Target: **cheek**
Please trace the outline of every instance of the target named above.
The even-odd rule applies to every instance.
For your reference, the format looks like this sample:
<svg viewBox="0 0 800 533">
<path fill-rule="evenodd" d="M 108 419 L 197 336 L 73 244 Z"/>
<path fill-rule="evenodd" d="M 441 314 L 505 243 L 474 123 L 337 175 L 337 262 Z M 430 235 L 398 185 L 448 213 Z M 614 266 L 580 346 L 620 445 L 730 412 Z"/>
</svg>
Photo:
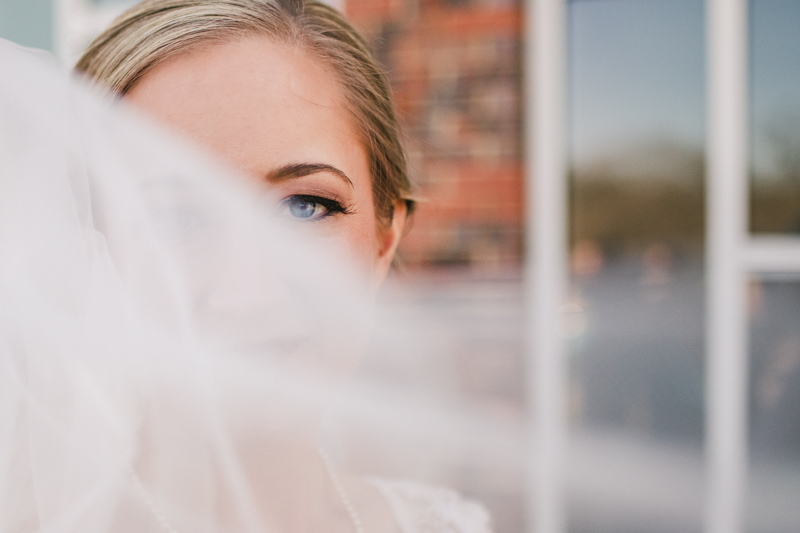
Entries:
<svg viewBox="0 0 800 533">
<path fill-rule="evenodd" d="M 357 200 L 353 208 L 353 213 L 330 220 L 330 224 L 324 231 L 332 244 L 338 250 L 355 266 L 362 275 L 362 279 L 371 280 L 376 264 L 378 253 L 378 228 L 371 196 L 371 190 L 367 188 L 360 188 L 357 183 Z"/>
<path fill-rule="evenodd" d="M 298 226 L 309 239 L 320 244 L 316 249 L 320 256 L 317 262 L 320 268 L 324 268 L 331 263 L 327 255 L 332 254 L 352 266 L 358 279 L 369 282 L 372 278 L 376 263 L 378 243 L 377 236 L 377 224 L 373 217 L 360 211 L 356 213 L 341 216 L 319 223 L 299 223 Z"/>
<path fill-rule="evenodd" d="M 374 270 L 377 254 L 377 227 L 373 216 L 368 216 L 352 215 L 354 220 L 349 220 L 347 224 L 335 238 L 341 239 L 343 247 L 346 248 L 349 256 L 356 264 L 358 268 L 370 273 Z"/>
</svg>

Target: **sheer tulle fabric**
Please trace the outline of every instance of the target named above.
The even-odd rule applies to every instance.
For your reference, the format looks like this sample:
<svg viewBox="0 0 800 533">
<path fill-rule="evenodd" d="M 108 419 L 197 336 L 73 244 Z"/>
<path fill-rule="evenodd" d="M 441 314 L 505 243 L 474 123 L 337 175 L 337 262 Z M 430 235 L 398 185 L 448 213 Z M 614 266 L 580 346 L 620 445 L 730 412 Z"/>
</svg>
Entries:
<svg viewBox="0 0 800 533">
<path fill-rule="evenodd" d="M 464 501 L 454 492 L 411 481 L 391 481 L 396 475 L 436 482 L 468 462 L 514 468 L 517 455 L 513 428 L 497 426 L 431 392 L 405 390 L 388 362 L 376 378 L 350 378 L 366 353 L 400 361 L 436 348 L 436 334 L 396 317 L 424 315 L 423 308 L 404 314 L 376 306 L 342 257 L 275 216 L 274 201 L 255 185 L 138 118 L 117 102 L 109 101 L 61 75 L 45 55 L 0 41 L 0 434 L 0 531 L 96 532 L 115 531 L 269 531 L 271 524 L 290 524 L 285 530 L 306 531 L 301 504 L 311 513 L 339 504 L 334 490 L 307 472 L 320 469 L 318 448 L 326 448 L 338 470 L 347 463 L 370 479 L 402 531 L 488 531 L 490 519 L 481 506 Z M 348 530 L 350 518 L 342 507 L 336 530 Z"/>
</svg>

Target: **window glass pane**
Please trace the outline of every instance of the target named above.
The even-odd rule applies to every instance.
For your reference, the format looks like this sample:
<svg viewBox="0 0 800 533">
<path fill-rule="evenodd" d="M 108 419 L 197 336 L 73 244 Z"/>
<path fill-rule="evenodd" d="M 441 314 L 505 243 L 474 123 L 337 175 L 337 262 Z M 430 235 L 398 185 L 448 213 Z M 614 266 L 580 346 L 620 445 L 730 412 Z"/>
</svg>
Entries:
<svg viewBox="0 0 800 533">
<path fill-rule="evenodd" d="M 752 177 L 751 228 L 753 232 L 767 232 L 800 233 L 800 40 L 797 35 L 800 24 L 800 3 L 795 0 L 756 0 L 751 3 L 751 170 Z"/>
<path fill-rule="evenodd" d="M 572 300 L 565 310 L 568 319 L 567 336 L 571 338 L 571 425 L 569 514 L 570 532 L 700 532 L 702 519 L 703 340 L 703 294 L 702 281 L 704 145 L 704 8 L 701 0 L 580 0 L 569 3 L 571 196 Z"/>
<path fill-rule="evenodd" d="M 751 467 L 749 482 L 747 532 L 786 533 L 800 531 L 800 511 L 797 504 L 800 485 L 800 282 L 754 282 L 751 291 L 751 390 L 750 401 L 751 423 Z"/>
<path fill-rule="evenodd" d="M 53 46 L 52 34 L 53 30 L 53 9 L 51 0 L 0 0 L 0 38 L 10 40 L 20 45 L 51 50 Z"/>
</svg>

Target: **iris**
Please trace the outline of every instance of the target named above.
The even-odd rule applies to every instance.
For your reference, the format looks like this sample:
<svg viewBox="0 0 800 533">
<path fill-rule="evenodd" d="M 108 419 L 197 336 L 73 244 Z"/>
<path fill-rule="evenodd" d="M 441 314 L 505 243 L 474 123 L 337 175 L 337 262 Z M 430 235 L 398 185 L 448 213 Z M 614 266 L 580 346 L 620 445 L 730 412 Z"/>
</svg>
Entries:
<svg viewBox="0 0 800 533">
<path fill-rule="evenodd" d="M 300 197 L 291 197 L 288 202 L 288 208 L 291 215 L 297 218 L 310 218 L 317 214 L 317 211 L 324 211 L 324 207 L 316 202 Z"/>
<path fill-rule="evenodd" d="M 345 213 L 349 212 L 337 201 L 332 199 L 315 196 L 303 195 L 295 195 L 287 198 L 281 202 L 281 212 L 286 216 L 307 221 L 321 220 L 335 214 Z"/>
</svg>

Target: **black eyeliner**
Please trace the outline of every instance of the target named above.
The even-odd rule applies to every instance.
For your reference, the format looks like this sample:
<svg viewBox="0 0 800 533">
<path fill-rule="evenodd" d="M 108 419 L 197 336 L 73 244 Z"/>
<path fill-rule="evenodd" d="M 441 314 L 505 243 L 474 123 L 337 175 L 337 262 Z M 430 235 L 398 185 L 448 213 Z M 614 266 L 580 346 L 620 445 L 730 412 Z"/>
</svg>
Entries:
<svg viewBox="0 0 800 533">
<path fill-rule="evenodd" d="M 295 194 L 288 197 L 282 203 L 293 198 L 312 203 L 317 203 L 326 208 L 327 212 L 316 220 L 324 219 L 332 215 L 339 214 L 347 215 L 352 214 L 352 210 L 351 210 L 335 199 L 312 195 Z"/>
</svg>

